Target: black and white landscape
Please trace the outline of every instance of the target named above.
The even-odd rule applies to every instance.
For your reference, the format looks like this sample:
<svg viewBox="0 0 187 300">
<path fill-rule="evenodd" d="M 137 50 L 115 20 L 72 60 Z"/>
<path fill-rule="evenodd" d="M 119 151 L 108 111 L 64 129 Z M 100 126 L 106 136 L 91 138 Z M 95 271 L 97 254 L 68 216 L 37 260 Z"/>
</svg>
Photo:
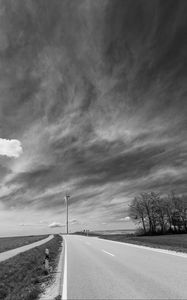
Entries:
<svg viewBox="0 0 187 300">
<path fill-rule="evenodd" d="M 187 0 L 0 0 L 0 300 L 89 299 L 186 299 L 187 217 L 187 61 Z"/>
</svg>

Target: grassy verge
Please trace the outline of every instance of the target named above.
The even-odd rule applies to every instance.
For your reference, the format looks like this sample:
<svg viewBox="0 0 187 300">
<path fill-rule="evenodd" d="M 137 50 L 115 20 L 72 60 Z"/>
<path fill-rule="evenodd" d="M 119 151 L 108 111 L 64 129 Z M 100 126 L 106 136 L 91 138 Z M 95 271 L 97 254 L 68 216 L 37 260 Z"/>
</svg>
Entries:
<svg viewBox="0 0 187 300">
<path fill-rule="evenodd" d="M 12 237 L 8 237 L 0 238 L 0 253 L 6 251 L 13 249 L 30 244 L 36 242 L 45 238 L 47 238 L 48 235 L 40 235 L 38 236 L 30 236 Z"/>
<path fill-rule="evenodd" d="M 44 253 L 46 248 L 48 248 L 50 253 L 50 265 L 54 270 L 57 265 L 58 261 L 58 257 L 61 249 L 61 245 L 62 237 L 58 235 L 55 235 L 54 239 L 51 240 L 43 245 L 32 249 L 18 255 L 12 258 L 0 263 L 0 299 L 9 300 L 32 300 L 37 299 L 38 295 L 42 292 L 42 286 L 46 281 L 50 281 L 54 275 L 53 271 L 49 276 L 45 276 L 43 261 L 44 263 Z"/>
<path fill-rule="evenodd" d="M 122 242 L 131 243 L 146 246 L 157 248 L 159 248 L 176 251 L 181 252 L 186 252 L 187 254 L 187 234 L 177 234 L 165 235 L 149 236 L 145 236 L 125 235 L 118 235 L 114 234 L 116 235 L 101 235 L 98 237 L 105 239 L 117 241 Z"/>
</svg>

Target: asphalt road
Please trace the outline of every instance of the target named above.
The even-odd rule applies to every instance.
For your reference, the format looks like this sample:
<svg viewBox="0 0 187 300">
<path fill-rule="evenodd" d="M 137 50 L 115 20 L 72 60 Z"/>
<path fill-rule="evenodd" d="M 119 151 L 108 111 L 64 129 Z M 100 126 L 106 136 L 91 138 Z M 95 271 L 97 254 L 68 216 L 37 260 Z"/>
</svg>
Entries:
<svg viewBox="0 0 187 300">
<path fill-rule="evenodd" d="M 50 236 L 46 238 L 36 242 L 20 247 L 10 250 L 0 253 L 0 262 L 8 259 L 20 253 L 24 252 L 33 248 L 41 245 L 49 241 L 53 238 L 54 238 L 54 235 L 50 235 Z"/>
<path fill-rule="evenodd" d="M 187 299 L 187 255 L 181 256 L 173 255 L 166 252 L 160 252 L 131 245 L 108 241 L 92 237 L 87 237 L 71 235 L 65 237 L 66 246 L 64 276 L 63 299 L 155 299 Z"/>
</svg>

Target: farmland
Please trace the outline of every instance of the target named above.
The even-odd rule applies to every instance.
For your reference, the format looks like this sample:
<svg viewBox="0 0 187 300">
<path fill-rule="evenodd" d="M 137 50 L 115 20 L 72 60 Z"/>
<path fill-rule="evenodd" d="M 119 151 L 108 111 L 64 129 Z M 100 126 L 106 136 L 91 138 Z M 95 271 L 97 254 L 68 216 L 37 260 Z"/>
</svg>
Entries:
<svg viewBox="0 0 187 300">
<path fill-rule="evenodd" d="M 165 235 L 145 236 L 138 236 L 131 234 L 127 235 L 123 234 L 104 234 L 99 236 L 101 238 L 122 242 L 131 243 L 146 246 L 165 249 L 170 250 L 182 252 L 187 252 L 187 234 L 171 234 Z"/>
<path fill-rule="evenodd" d="M 13 257 L 5 261 L 0 263 L 0 299 L 9 300 L 32 300 L 37 299 L 38 295 L 42 292 L 43 285 L 46 281 L 49 282 L 52 278 L 54 274 L 53 271 L 50 275 L 46 276 L 44 270 L 44 253 L 46 248 L 50 249 L 49 250 L 50 256 L 50 265 L 54 272 L 56 265 L 57 267 L 58 258 L 61 248 L 62 237 L 58 235 L 55 235 L 54 239 L 40 246 L 27 251 Z"/>
<path fill-rule="evenodd" d="M 43 239 L 47 237 L 46 235 L 41 235 L 37 236 L 30 236 L 12 237 L 6 237 L 0 238 L 0 253 L 6 251 L 23 246 L 36 242 Z"/>
</svg>

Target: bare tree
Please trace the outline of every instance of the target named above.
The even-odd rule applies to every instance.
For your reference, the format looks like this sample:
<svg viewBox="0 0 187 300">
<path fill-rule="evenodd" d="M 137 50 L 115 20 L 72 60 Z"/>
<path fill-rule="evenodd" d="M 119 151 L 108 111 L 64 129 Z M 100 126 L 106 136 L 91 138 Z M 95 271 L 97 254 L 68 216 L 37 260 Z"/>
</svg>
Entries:
<svg viewBox="0 0 187 300">
<path fill-rule="evenodd" d="M 143 227 L 144 233 L 146 233 L 146 229 L 145 218 L 146 215 L 145 208 L 140 198 L 135 197 L 132 201 L 131 205 L 129 205 L 129 215 L 133 221 L 134 220 L 137 223 L 142 225 Z"/>
<path fill-rule="evenodd" d="M 186 231 L 187 233 L 187 198 L 184 196 L 180 196 L 182 197 L 177 196 L 173 191 L 170 196 L 173 204 L 173 215 L 172 213 L 173 225 L 175 226 L 175 230 L 177 228 L 179 232 L 183 231 Z"/>
<path fill-rule="evenodd" d="M 153 218 L 153 205 L 151 197 L 149 193 L 141 193 L 140 197 L 141 197 L 142 204 L 145 210 L 146 214 L 145 218 L 146 217 L 147 218 L 149 226 L 149 231 L 150 233 L 154 233 L 156 231 L 155 224 L 156 226 L 155 221 Z"/>
<path fill-rule="evenodd" d="M 159 232 L 164 233 L 168 231 L 172 231 L 179 232 L 183 232 L 183 231 L 187 232 L 187 197 L 182 197 L 176 196 L 174 192 L 172 192 L 166 197 L 161 197 L 159 193 L 151 192 L 149 193 L 141 193 L 140 196 L 134 198 L 129 208 L 129 215 L 136 223 L 141 224 L 145 234 L 147 233 L 154 234 Z"/>
<path fill-rule="evenodd" d="M 163 198 L 162 199 L 162 204 L 164 207 L 166 221 L 166 225 L 167 229 L 171 232 L 173 231 L 173 227 L 172 216 L 174 208 L 173 202 L 172 202 L 170 197 L 168 196 Z"/>
</svg>

